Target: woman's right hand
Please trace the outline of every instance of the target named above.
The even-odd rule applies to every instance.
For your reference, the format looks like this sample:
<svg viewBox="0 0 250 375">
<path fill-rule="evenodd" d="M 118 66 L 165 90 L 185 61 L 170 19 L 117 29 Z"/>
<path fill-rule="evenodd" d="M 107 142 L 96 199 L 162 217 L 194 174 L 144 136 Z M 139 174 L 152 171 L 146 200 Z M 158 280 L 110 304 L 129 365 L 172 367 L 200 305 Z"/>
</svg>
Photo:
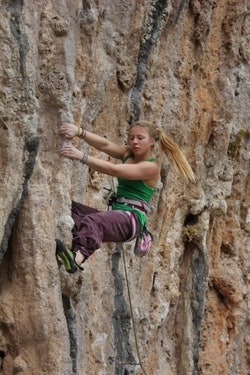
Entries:
<svg viewBox="0 0 250 375">
<path fill-rule="evenodd" d="M 60 152 L 61 156 L 63 156 L 73 160 L 82 160 L 83 156 L 83 152 L 79 150 L 75 147 L 72 145 L 64 145 L 61 150 Z"/>
<path fill-rule="evenodd" d="M 75 125 L 70 123 L 66 123 L 64 122 L 59 128 L 59 134 L 60 134 L 66 137 L 65 138 L 71 139 L 76 136 L 78 135 L 78 127 Z"/>
</svg>

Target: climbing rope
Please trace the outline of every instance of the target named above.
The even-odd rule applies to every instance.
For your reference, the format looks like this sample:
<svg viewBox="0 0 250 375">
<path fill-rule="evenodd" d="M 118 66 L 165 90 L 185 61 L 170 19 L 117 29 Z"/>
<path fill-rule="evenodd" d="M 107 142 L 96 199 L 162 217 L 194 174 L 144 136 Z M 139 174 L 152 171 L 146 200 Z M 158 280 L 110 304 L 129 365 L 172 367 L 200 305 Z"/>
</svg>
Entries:
<svg viewBox="0 0 250 375">
<path fill-rule="evenodd" d="M 144 368 L 143 367 L 142 362 L 140 356 L 139 348 L 136 331 L 135 323 L 132 306 L 131 296 L 129 283 L 127 269 L 126 265 L 125 252 L 122 246 L 122 251 L 124 266 L 125 273 L 125 277 L 128 295 L 131 316 L 132 324 L 134 335 L 135 342 L 139 365 L 141 368 L 144 374 L 147 375 L 147 374 Z"/>
<path fill-rule="evenodd" d="M 133 365 L 139 365 L 144 374 L 144 375 L 148 375 L 143 367 L 143 365 L 140 356 L 139 348 L 136 331 L 135 323 L 132 306 L 131 296 L 129 283 L 127 269 L 126 265 L 125 252 L 122 246 L 122 252 L 124 267 L 125 273 L 125 277 L 128 295 L 130 309 L 132 324 L 136 348 L 137 355 L 138 359 L 138 363 L 134 363 Z M 115 194 L 117 190 L 114 177 L 111 177 L 110 186 L 111 184 L 110 192 L 114 193 Z M 131 363 L 123 362 L 120 363 L 123 365 L 131 365 Z"/>
</svg>

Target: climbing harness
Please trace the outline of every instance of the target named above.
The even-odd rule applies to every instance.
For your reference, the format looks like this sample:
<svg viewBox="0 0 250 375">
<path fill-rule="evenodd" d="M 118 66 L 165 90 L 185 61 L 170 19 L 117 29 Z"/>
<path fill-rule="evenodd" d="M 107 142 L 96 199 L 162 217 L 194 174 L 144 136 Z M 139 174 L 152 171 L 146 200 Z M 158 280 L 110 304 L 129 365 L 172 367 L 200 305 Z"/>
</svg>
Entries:
<svg viewBox="0 0 250 375">
<path fill-rule="evenodd" d="M 131 206 L 134 208 L 139 209 L 146 213 L 152 212 L 151 211 L 151 209 L 149 205 L 143 201 L 136 199 L 129 199 L 122 197 L 117 197 L 115 201 L 116 202 L 121 203 L 126 205 L 126 204 Z"/>
</svg>

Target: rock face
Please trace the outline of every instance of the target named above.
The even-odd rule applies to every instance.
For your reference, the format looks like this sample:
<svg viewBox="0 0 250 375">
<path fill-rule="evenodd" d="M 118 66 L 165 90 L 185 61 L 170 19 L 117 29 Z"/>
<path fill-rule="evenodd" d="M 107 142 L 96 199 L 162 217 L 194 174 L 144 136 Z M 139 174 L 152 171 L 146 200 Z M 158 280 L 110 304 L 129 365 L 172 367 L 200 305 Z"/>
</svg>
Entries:
<svg viewBox="0 0 250 375">
<path fill-rule="evenodd" d="M 0 20 L 1 51 L 0 120 L 1 207 L 0 228 L 0 374 L 47 375 L 105 375 L 139 374 L 158 375 L 248 375 L 250 362 L 249 283 L 250 254 L 250 182 L 249 178 L 250 140 L 250 4 L 242 0 L 200 0 L 178 1 L 162 0 L 50 1 L 2 0 Z M 72 222 L 70 214 L 71 199 L 106 210 L 106 188 L 112 183 L 109 178 L 89 170 L 78 162 L 60 158 L 59 151 L 64 141 L 58 134 L 58 120 L 63 118 L 120 143 L 125 141 L 129 123 L 138 118 L 156 121 L 180 145 L 195 171 L 197 184 L 184 184 L 166 160 L 162 169 L 162 189 L 154 199 L 154 210 L 149 219 L 149 227 L 154 234 L 154 248 L 147 257 L 140 259 L 133 255 L 133 243 L 103 246 L 88 260 L 82 273 L 69 275 L 58 265 L 55 256 L 55 237 L 70 243 Z M 133 315 L 130 309 L 125 272 L 127 272 Z M 82 141 L 78 141 L 79 149 L 88 148 Z"/>
</svg>

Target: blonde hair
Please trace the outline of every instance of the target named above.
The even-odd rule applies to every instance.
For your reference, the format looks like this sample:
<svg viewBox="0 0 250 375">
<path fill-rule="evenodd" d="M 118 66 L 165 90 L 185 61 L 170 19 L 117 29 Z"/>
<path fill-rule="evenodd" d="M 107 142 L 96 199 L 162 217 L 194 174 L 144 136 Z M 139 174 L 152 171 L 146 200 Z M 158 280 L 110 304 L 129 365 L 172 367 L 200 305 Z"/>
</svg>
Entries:
<svg viewBox="0 0 250 375">
<path fill-rule="evenodd" d="M 154 139 L 155 143 L 153 147 L 152 151 L 155 157 L 161 161 L 161 150 L 165 154 L 174 165 L 181 176 L 182 175 L 186 180 L 190 180 L 195 183 L 195 178 L 194 173 L 191 167 L 186 158 L 175 142 L 171 140 L 161 128 L 157 127 L 152 123 L 148 121 L 137 121 L 131 125 L 131 128 L 135 126 L 140 126 L 146 129 L 151 137 Z"/>
</svg>

